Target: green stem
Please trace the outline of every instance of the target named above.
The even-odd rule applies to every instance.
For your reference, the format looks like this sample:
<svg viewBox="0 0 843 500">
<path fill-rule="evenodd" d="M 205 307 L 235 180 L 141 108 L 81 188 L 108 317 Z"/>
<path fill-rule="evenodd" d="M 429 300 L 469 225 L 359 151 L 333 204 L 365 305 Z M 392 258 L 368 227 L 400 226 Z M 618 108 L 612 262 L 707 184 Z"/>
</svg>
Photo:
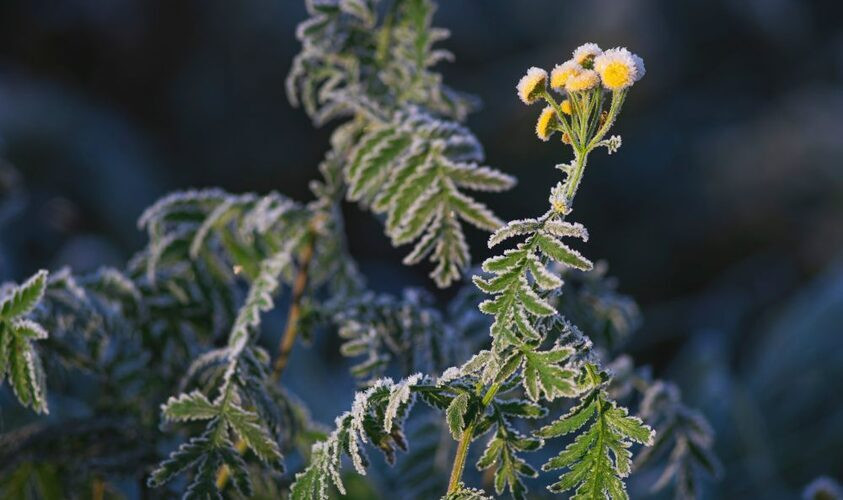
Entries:
<svg viewBox="0 0 843 500">
<path fill-rule="evenodd" d="M 573 115 L 570 122 L 565 114 L 562 110 L 560 105 L 546 89 L 542 92 L 542 96 L 553 108 L 556 113 L 558 121 L 562 127 L 562 131 L 568 135 L 575 147 L 579 147 L 578 137 L 573 132 Z"/>
<path fill-rule="evenodd" d="M 464 469 L 468 450 L 473 437 L 477 416 L 466 428 L 463 432 L 456 451 L 449 483 L 447 493 L 452 493 L 457 491 L 459 487 Z M 482 415 L 484 411 L 494 398 L 500 388 L 501 383 L 495 383 L 488 389 L 481 402 L 482 407 L 477 415 Z"/>
<path fill-rule="evenodd" d="M 620 111 L 626 96 L 626 90 L 613 91 L 611 102 L 606 121 L 603 125 L 596 133 L 587 146 L 586 151 L 590 151 L 605 135 L 612 126 Z"/>
<path fill-rule="evenodd" d="M 575 166 L 568 179 L 566 185 L 567 183 L 566 199 L 567 197 L 569 208 L 572 204 L 572 202 L 582 178 L 587 161 L 588 151 L 575 151 Z"/>
</svg>

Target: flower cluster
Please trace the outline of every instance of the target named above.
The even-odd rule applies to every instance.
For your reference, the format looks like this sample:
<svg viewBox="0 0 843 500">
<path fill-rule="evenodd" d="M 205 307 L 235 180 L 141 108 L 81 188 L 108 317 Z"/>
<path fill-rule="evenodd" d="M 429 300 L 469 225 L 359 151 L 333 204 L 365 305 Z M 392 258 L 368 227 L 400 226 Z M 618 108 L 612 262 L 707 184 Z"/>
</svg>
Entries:
<svg viewBox="0 0 843 500">
<path fill-rule="evenodd" d="M 519 99 L 529 105 L 544 99 L 549 104 L 541 113 L 536 126 L 536 135 L 546 142 L 555 131 L 562 131 L 562 141 L 580 149 L 589 149 L 597 144 L 611 125 L 619 110 L 626 90 L 645 75 L 644 63 L 640 57 L 621 47 L 604 51 L 595 43 L 586 43 L 574 50 L 570 59 L 554 67 L 550 74 L 540 68 L 532 67 L 518 83 L 517 88 Z M 612 102 L 607 111 L 603 109 L 603 90 L 612 92 Z M 567 96 L 562 102 L 557 103 L 550 93 L 548 87 Z"/>
</svg>

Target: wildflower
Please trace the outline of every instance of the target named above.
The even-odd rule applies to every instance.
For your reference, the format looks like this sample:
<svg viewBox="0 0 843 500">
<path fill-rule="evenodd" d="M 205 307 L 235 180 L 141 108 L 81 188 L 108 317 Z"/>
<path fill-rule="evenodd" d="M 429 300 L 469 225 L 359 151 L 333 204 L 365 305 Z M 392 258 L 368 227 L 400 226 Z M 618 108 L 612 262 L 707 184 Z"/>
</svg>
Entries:
<svg viewBox="0 0 843 500">
<path fill-rule="evenodd" d="M 562 143 L 570 145 L 572 142 L 570 136 L 568 133 L 564 132 L 561 137 Z"/>
<path fill-rule="evenodd" d="M 517 85 L 517 90 L 519 98 L 526 104 L 533 104 L 545 89 L 548 76 L 546 71 L 540 68 L 534 67 L 530 67 L 527 72 L 520 80 Z"/>
<path fill-rule="evenodd" d="M 565 87 L 568 92 L 574 92 L 590 90 L 598 85 L 600 81 L 600 78 L 597 72 L 593 70 L 584 70 L 567 80 Z"/>
<path fill-rule="evenodd" d="M 593 69 L 593 66 L 595 58 L 603 53 L 602 49 L 595 43 L 585 43 L 573 51 L 573 60 L 584 68 L 587 69 Z"/>
<path fill-rule="evenodd" d="M 645 70 L 643 61 L 640 57 L 630 52 L 625 48 L 614 48 L 606 51 L 602 54 L 596 57 L 594 61 L 594 68 L 599 74 L 604 86 L 611 90 L 619 90 L 630 86 L 644 76 Z"/>
<path fill-rule="evenodd" d="M 566 99 L 561 102 L 560 106 L 561 110 L 564 114 L 571 115 L 572 113 L 572 109 L 571 102 L 567 99 Z"/>
<path fill-rule="evenodd" d="M 565 215 L 569 213 L 570 209 L 567 198 L 565 194 L 565 187 L 560 181 L 551 189 L 551 193 L 549 197 L 549 201 L 553 210 L 557 213 Z"/>
<path fill-rule="evenodd" d="M 550 84 L 553 89 L 558 90 L 563 89 L 570 78 L 582 72 L 583 69 L 576 61 L 570 60 L 562 64 L 555 66 L 551 73 L 550 80 Z"/>
<path fill-rule="evenodd" d="M 558 119 L 554 110 L 551 106 L 547 106 L 542 111 L 538 119 L 536 126 L 536 135 L 543 141 L 549 140 L 550 136 L 558 125 Z"/>
</svg>

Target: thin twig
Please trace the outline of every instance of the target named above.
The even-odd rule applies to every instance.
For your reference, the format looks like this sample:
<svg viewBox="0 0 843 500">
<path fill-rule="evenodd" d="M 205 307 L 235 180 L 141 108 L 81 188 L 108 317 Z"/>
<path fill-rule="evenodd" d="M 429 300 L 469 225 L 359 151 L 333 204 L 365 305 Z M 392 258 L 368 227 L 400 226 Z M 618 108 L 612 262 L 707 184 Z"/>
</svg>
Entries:
<svg viewBox="0 0 843 500">
<path fill-rule="evenodd" d="M 475 428 L 476 418 L 463 432 L 455 455 L 448 487 L 447 493 L 452 493 L 458 490 L 462 477 L 469 447 L 472 440 Z M 501 383 L 494 383 L 488 390 L 484 396 L 481 403 L 482 408 L 485 409 L 492 401 L 500 388 Z M 481 415 L 484 411 L 480 411 L 477 415 Z"/>
<path fill-rule="evenodd" d="M 93 478 L 92 482 L 91 491 L 91 496 L 92 500 L 104 500 L 105 490 L 106 484 L 102 477 L 98 475 Z"/>
<path fill-rule="evenodd" d="M 312 228 L 308 233 L 306 242 L 301 254 L 299 270 L 293 286 L 290 306 L 287 318 L 286 328 L 279 345 L 278 355 L 274 364 L 273 373 L 273 378 L 278 381 L 287 365 L 298 331 L 298 325 L 302 309 L 301 305 L 309 280 L 309 268 L 314 254 L 315 240 L 315 232 Z"/>
</svg>

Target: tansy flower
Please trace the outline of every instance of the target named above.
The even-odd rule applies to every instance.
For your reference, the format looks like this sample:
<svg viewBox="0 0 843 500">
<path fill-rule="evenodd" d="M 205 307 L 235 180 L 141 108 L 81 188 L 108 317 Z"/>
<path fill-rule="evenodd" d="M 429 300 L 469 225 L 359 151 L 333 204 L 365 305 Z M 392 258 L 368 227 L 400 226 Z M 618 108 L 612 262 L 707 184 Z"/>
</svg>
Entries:
<svg viewBox="0 0 843 500">
<path fill-rule="evenodd" d="M 584 68 L 588 69 L 592 69 L 594 60 L 596 57 L 603 53 L 602 49 L 595 43 L 585 43 L 573 51 L 573 60 Z"/>
<path fill-rule="evenodd" d="M 597 72 L 593 70 L 584 70 L 567 80 L 565 87 L 568 92 L 573 92 L 589 90 L 597 86 L 600 82 L 600 78 Z"/>
<path fill-rule="evenodd" d="M 566 214 L 570 212 L 565 194 L 565 186 L 560 182 L 551 189 L 551 193 L 549 197 L 549 201 L 554 211 L 560 214 Z"/>
<path fill-rule="evenodd" d="M 572 113 L 572 109 L 571 102 L 567 99 L 566 99 L 561 102 L 560 106 L 561 110 L 564 114 L 571 115 Z"/>
<path fill-rule="evenodd" d="M 547 72 L 539 67 L 530 67 L 527 72 L 520 80 L 517 85 L 517 90 L 519 98 L 527 105 L 535 103 L 543 90 L 545 90 L 548 77 Z"/>
<path fill-rule="evenodd" d="M 551 73 L 550 80 L 550 84 L 553 89 L 559 90 L 563 89 L 570 78 L 580 73 L 583 69 L 579 64 L 572 60 L 569 60 L 562 64 L 555 66 Z"/>
<path fill-rule="evenodd" d="M 602 54 L 596 57 L 594 61 L 594 68 L 598 72 L 605 87 L 611 90 L 619 90 L 630 86 L 644 76 L 645 71 L 643 60 L 630 52 L 625 48 L 614 48 L 606 51 Z"/>
<path fill-rule="evenodd" d="M 558 125 L 558 120 L 554 110 L 551 106 L 547 106 L 542 111 L 538 119 L 536 126 L 536 135 L 543 141 L 549 140 L 550 136 Z"/>
</svg>

